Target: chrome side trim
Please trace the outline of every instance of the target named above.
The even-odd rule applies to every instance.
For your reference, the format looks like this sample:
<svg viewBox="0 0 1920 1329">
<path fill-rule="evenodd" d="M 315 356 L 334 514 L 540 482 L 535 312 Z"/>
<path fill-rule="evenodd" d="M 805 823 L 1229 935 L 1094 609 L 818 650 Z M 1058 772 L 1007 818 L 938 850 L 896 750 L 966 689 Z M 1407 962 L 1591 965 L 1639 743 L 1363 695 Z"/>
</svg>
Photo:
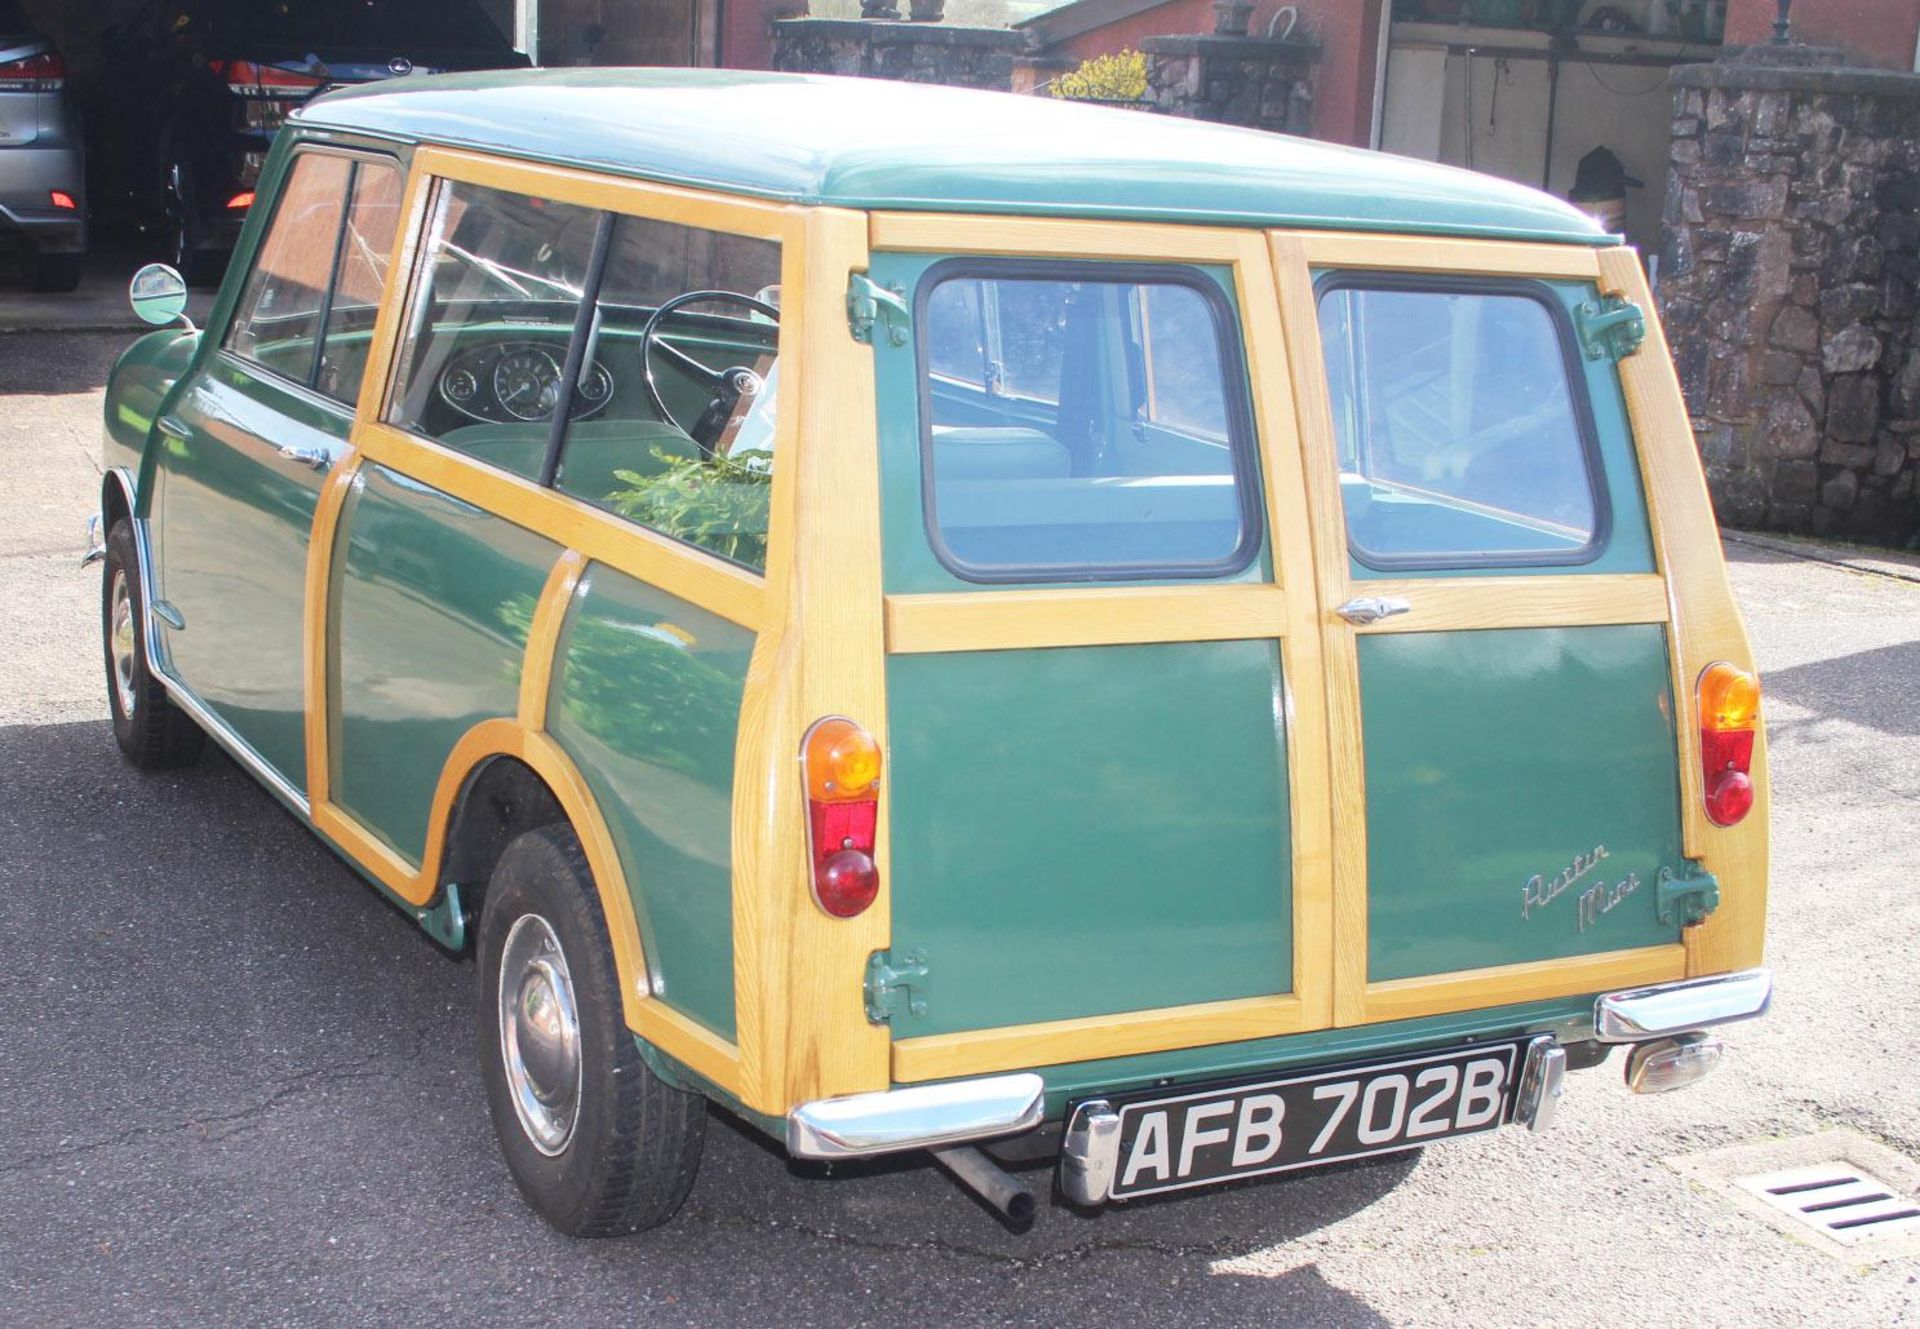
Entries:
<svg viewBox="0 0 1920 1329">
<path fill-rule="evenodd" d="M 1536 1134 L 1545 1132 L 1552 1126 L 1564 1091 L 1564 1077 L 1567 1059 L 1565 1050 L 1552 1035 L 1539 1035 L 1529 1040 L 1516 1093 L 1513 1120 Z"/>
<path fill-rule="evenodd" d="M 1081 1102 L 1074 1111 L 1064 1134 L 1059 1173 L 1060 1187 L 1067 1199 L 1076 1204 L 1091 1207 L 1102 1205 L 1108 1200 L 1113 1179 L 1117 1171 L 1121 1121 L 1119 1115 L 1105 1098 Z"/>
<path fill-rule="evenodd" d="M 1596 1000 L 1594 1023 L 1596 1040 L 1605 1043 L 1637 1042 L 1757 1017 L 1769 1011 L 1772 989 L 1770 970 L 1756 969 L 1738 973 L 1605 994 Z"/>
<path fill-rule="evenodd" d="M 269 789 L 280 801 L 304 820 L 310 820 L 310 803 L 306 796 L 261 758 L 244 740 L 197 698 L 183 682 L 172 676 L 153 603 L 154 574 L 146 519 L 136 517 L 131 521 L 137 557 L 145 634 L 142 644 L 149 672 L 163 684 L 173 702 L 189 715 L 239 765 Z"/>
<path fill-rule="evenodd" d="M 1045 1084 L 1040 1074 L 1024 1073 L 890 1090 L 815 1101 L 798 1106 L 788 1114 L 788 1150 L 796 1158 L 825 1159 L 853 1158 L 974 1141 L 1029 1130 L 1043 1120 Z"/>
</svg>

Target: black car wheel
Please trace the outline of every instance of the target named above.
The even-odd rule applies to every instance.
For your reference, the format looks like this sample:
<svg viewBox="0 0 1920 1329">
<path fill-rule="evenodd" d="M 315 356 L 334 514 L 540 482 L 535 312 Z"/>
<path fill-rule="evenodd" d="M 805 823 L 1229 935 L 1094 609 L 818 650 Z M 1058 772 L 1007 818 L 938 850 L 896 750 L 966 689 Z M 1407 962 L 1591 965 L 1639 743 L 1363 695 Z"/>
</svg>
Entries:
<svg viewBox="0 0 1920 1329">
<path fill-rule="evenodd" d="M 133 529 L 127 519 L 116 520 L 109 534 L 103 568 L 102 633 L 111 718 L 116 742 L 130 765 L 147 770 L 187 765 L 197 759 L 204 747 L 205 733 L 170 698 L 164 685 L 149 672 L 144 648 L 146 625 L 144 599 L 140 587 L 140 570 Z"/>
<path fill-rule="evenodd" d="M 645 1063 L 624 1020 L 612 945 L 583 849 L 570 827 L 562 823 L 523 833 L 509 844 L 491 876 L 483 901 L 478 940 L 478 1026 L 483 1078 L 494 1127 L 513 1178 L 530 1204 L 563 1234 L 586 1237 L 615 1236 L 660 1224 L 679 1208 L 691 1187 L 702 1151 L 707 1110 L 701 1097 L 666 1083 Z"/>
</svg>

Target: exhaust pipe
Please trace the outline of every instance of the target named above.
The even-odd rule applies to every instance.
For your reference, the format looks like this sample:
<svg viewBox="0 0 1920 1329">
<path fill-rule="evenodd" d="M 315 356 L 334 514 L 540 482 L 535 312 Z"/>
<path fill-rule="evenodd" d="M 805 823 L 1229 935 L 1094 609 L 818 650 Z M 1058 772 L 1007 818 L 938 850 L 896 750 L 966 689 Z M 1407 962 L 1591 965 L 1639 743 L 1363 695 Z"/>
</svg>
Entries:
<svg viewBox="0 0 1920 1329">
<path fill-rule="evenodd" d="M 1036 1206 L 1032 1193 L 1020 1182 L 998 1166 L 977 1148 L 964 1145 L 930 1149 L 933 1158 L 964 1186 L 982 1199 L 1009 1222 L 1019 1226 L 1032 1222 Z"/>
</svg>

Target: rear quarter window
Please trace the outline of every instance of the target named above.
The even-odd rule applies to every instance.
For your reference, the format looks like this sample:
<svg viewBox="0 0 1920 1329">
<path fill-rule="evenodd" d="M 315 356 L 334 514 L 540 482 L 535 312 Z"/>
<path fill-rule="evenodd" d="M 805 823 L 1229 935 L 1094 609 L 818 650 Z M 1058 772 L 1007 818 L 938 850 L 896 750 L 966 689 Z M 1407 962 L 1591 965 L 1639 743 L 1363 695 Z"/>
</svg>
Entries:
<svg viewBox="0 0 1920 1329">
<path fill-rule="evenodd" d="M 929 268 L 917 292 L 923 497 L 930 540 L 939 559 L 959 578 L 982 582 L 1086 581 L 1226 576 L 1247 567 L 1260 544 L 1258 484 L 1242 349 L 1232 309 L 1212 279 L 1188 268 L 1101 263 L 955 259 Z"/>
</svg>

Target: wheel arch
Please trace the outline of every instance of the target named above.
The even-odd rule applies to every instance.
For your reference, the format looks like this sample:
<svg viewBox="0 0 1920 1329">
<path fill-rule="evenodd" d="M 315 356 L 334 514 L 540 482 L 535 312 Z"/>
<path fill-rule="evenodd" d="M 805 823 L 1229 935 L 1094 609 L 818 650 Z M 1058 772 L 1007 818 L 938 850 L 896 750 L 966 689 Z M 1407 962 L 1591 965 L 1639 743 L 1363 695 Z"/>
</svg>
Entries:
<svg viewBox="0 0 1920 1329">
<path fill-rule="evenodd" d="M 134 493 L 131 479 L 122 468 L 112 467 L 105 472 L 102 479 L 100 501 L 101 523 L 101 535 L 103 539 L 117 521 L 124 518 L 131 519 L 134 512 Z"/>
</svg>

